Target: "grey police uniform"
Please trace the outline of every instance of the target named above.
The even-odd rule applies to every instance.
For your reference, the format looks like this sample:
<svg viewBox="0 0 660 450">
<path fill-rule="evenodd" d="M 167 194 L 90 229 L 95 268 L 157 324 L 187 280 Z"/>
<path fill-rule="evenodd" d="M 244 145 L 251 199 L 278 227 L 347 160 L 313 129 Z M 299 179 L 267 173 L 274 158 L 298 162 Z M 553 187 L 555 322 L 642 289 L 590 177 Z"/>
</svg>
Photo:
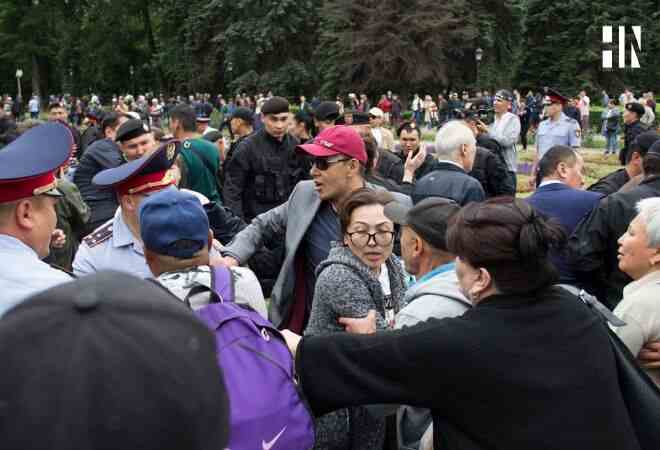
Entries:
<svg viewBox="0 0 660 450">
<path fill-rule="evenodd" d="M 73 262 L 73 271 L 78 277 L 104 270 L 115 270 L 128 273 L 141 278 L 147 278 L 153 276 L 146 262 L 141 241 L 135 238 L 123 218 L 120 206 L 117 210 L 113 219 L 107 222 L 83 239 Z"/>
<path fill-rule="evenodd" d="M 8 235 L 0 234 L 0 259 L 6 263 L 0 274 L 0 288 L 3 294 L 0 300 L 0 315 L 18 303 L 30 296 L 52 287 L 72 280 L 72 278 L 63 271 L 57 270 L 40 260 L 36 252 L 18 239 Z"/>
<path fill-rule="evenodd" d="M 73 270 L 75 275 L 82 276 L 105 270 L 114 270 L 128 273 L 141 278 L 151 278 L 153 275 L 145 260 L 143 246 L 141 240 L 136 238 L 124 220 L 119 206 L 113 219 L 107 222 L 85 238 L 80 246 L 73 262 Z M 210 253 L 212 257 L 221 257 L 220 253 L 213 247 Z"/>
<path fill-rule="evenodd" d="M 581 129 L 579 123 L 575 120 L 561 113 L 560 118 L 554 122 L 548 118 L 540 123 L 537 132 L 536 143 L 539 161 L 549 149 L 556 145 L 562 145 L 576 148 L 581 146 Z"/>
<path fill-rule="evenodd" d="M 57 190 L 56 170 L 68 161 L 73 145 L 73 140 L 70 130 L 62 124 L 53 122 L 32 128 L 5 147 L 0 153 L 0 205 L 9 205 L 14 202 L 41 196 L 62 197 L 62 193 Z M 39 239 L 36 244 L 6 233 L 0 233 L 0 260 L 5 264 L 0 273 L 0 315 L 30 296 L 62 283 L 71 281 L 71 277 L 62 271 L 57 270 L 40 260 L 40 256 L 35 250 L 36 246 L 47 245 L 48 236 Z M 56 215 L 54 206 L 50 206 L 53 215 Z"/>
</svg>

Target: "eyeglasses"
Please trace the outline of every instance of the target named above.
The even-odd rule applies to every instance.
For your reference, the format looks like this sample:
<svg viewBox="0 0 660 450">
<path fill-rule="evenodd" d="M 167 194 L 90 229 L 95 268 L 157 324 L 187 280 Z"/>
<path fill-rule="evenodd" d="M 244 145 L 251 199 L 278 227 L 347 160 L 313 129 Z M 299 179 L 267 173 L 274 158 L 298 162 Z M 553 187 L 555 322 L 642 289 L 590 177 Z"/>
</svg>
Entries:
<svg viewBox="0 0 660 450">
<path fill-rule="evenodd" d="M 365 231 L 348 232 L 347 234 L 352 244 L 357 247 L 360 248 L 367 246 L 372 239 L 373 239 L 375 245 L 383 246 L 387 246 L 391 244 L 393 240 L 395 235 L 394 231 L 378 231 L 374 233 L 369 233 Z"/>
<path fill-rule="evenodd" d="M 316 157 L 312 160 L 312 165 L 321 171 L 325 171 L 333 164 L 345 161 L 349 161 L 349 158 L 345 158 L 334 160 L 329 160 L 328 158 Z"/>
</svg>

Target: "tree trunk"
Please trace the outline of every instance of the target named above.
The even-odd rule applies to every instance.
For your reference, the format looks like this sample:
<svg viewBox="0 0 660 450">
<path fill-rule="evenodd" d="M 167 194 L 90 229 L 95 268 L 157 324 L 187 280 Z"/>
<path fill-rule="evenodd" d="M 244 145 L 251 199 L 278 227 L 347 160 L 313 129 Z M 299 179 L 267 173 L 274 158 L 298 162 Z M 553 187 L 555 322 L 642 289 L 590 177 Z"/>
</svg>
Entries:
<svg viewBox="0 0 660 450">
<path fill-rule="evenodd" d="M 155 64 L 157 84 L 160 91 L 162 88 L 162 81 L 164 78 L 164 74 L 159 63 L 154 61 L 154 57 L 157 53 L 157 48 L 150 16 L 150 0 L 143 0 L 142 9 L 142 13 L 144 26 L 150 53 L 150 59 Z"/>
<path fill-rule="evenodd" d="M 31 83 L 32 85 L 32 91 L 33 95 L 40 96 L 41 91 L 40 87 L 41 81 L 40 73 L 40 69 L 37 56 L 34 54 L 31 55 L 32 71 L 31 69 L 32 79 Z"/>
</svg>

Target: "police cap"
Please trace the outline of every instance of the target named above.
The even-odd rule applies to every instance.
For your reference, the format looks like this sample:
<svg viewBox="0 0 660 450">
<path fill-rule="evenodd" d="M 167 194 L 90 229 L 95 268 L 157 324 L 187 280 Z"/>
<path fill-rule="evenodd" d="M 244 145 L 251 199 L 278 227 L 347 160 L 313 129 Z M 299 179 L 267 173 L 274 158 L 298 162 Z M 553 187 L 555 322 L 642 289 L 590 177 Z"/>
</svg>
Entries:
<svg viewBox="0 0 660 450">
<path fill-rule="evenodd" d="M 144 194 L 163 189 L 176 181 L 169 171 L 180 151 L 180 141 L 173 140 L 162 145 L 155 151 L 138 159 L 116 167 L 102 171 L 95 176 L 92 181 L 96 186 L 114 189 L 118 195 L 139 194 Z"/>
<path fill-rule="evenodd" d="M 559 103 L 563 105 L 568 102 L 568 98 L 559 93 L 558 91 L 552 88 L 547 88 L 546 95 L 543 103 L 547 105 L 548 104 Z"/>
<path fill-rule="evenodd" d="M 65 125 L 55 122 L 50 122 L 30 129 L 14 141 L 9 144 L 0 151 L 0 203 L 6 203 L 39 195 L 45 195 L 62 196 L 56 188 L 55 171 L 67 162 L 72 150 L 73 142 L 72 134 Z"/>
</svg>

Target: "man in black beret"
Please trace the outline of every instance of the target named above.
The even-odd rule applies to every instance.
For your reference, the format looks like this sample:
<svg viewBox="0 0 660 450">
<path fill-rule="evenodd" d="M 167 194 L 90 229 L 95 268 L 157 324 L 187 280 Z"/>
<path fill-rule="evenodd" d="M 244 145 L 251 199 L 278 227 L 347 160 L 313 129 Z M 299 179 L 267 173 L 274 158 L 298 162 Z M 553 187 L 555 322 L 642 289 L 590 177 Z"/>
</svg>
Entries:
<svg viewBox="0 0 660 450">
<path fill-rule="evenodd" d="M 285 98 L 275 96 L 267 99 L 261 110 L 264 127 L 250 135 L 237 145 L 231 161 L 225 168 L 224 203 L 248 223 L 258 215 L 284 203 L 298 181 L 307 177 L 301 156 L 295 151 L 298 141 L 287 133 L 289 116 L 289 103 Z"/>
<path fill-rule="evenodd" d="M 325 101 L 320 103 L 314 112 L 314 123 L 318 133 L 319 133 L 326 129 L 336 125 L 336 122 L 339 117 L 339 108 L 336 102 Z"/>
<path fill-rule="evenodd" d="M 623 112 L 624 130 L 624 145 L 619 154 L 621 165 L 625 165 L 628 161 L 628 154 L 630 151 L 632 143 L 634 142 L 638 135 L 642 134 L 645 130 L 640 121 L 641 117 L 645 114 L 645 110 L 644 106 L 636 102 L 631 102 L 626 104 Z"/>
<path fill-rule="evenodd" d="M 224 168 L 224 181 L 223 192 L 225 205 L 249 224 L 254 218 L 286 202 L 298 182 L 309 177 L 309 168 L 305 157 L 295 151 L 299 140 L 287 133 L 289 117 L 289 102 L 284 98 L 275 96 L 267 99 L 261 110 L 261 116 L 264 127 L 248 136 L 237 145 L 234 154 Z M 262 284 L 265 295 L 268 295 L 284 258 L 284 246 L 282 241 L 272 243 L 264 249 L 263 261 L 272 260 L 253 268 Z"/>
<path fill-rule="evenodd" d="M 221 168 L 220 177 L 222 186 L 224 187 L 226 177 L 225 172 L 239 144 L 248 136 L 254 132 L 254 128 L 255 114 L 249 108 L 243 107 L 239 107 L 234 110 L 229 119 L 229 124 L 231 133 L 233 140 L 229 148 L 224 155 L 224 160 Z"/>
<path fill-rule="evenodd" d="M 140 158 L 146 154 L 151 152 L 157 148 L 157 144 L 151 131 L 147 125 L 140 120 L 134 119 L 130 119 L 122 124 L 117 131 L 115 139 L 119 146 L 125 160 L 130 162 Z"/>
</svg>

